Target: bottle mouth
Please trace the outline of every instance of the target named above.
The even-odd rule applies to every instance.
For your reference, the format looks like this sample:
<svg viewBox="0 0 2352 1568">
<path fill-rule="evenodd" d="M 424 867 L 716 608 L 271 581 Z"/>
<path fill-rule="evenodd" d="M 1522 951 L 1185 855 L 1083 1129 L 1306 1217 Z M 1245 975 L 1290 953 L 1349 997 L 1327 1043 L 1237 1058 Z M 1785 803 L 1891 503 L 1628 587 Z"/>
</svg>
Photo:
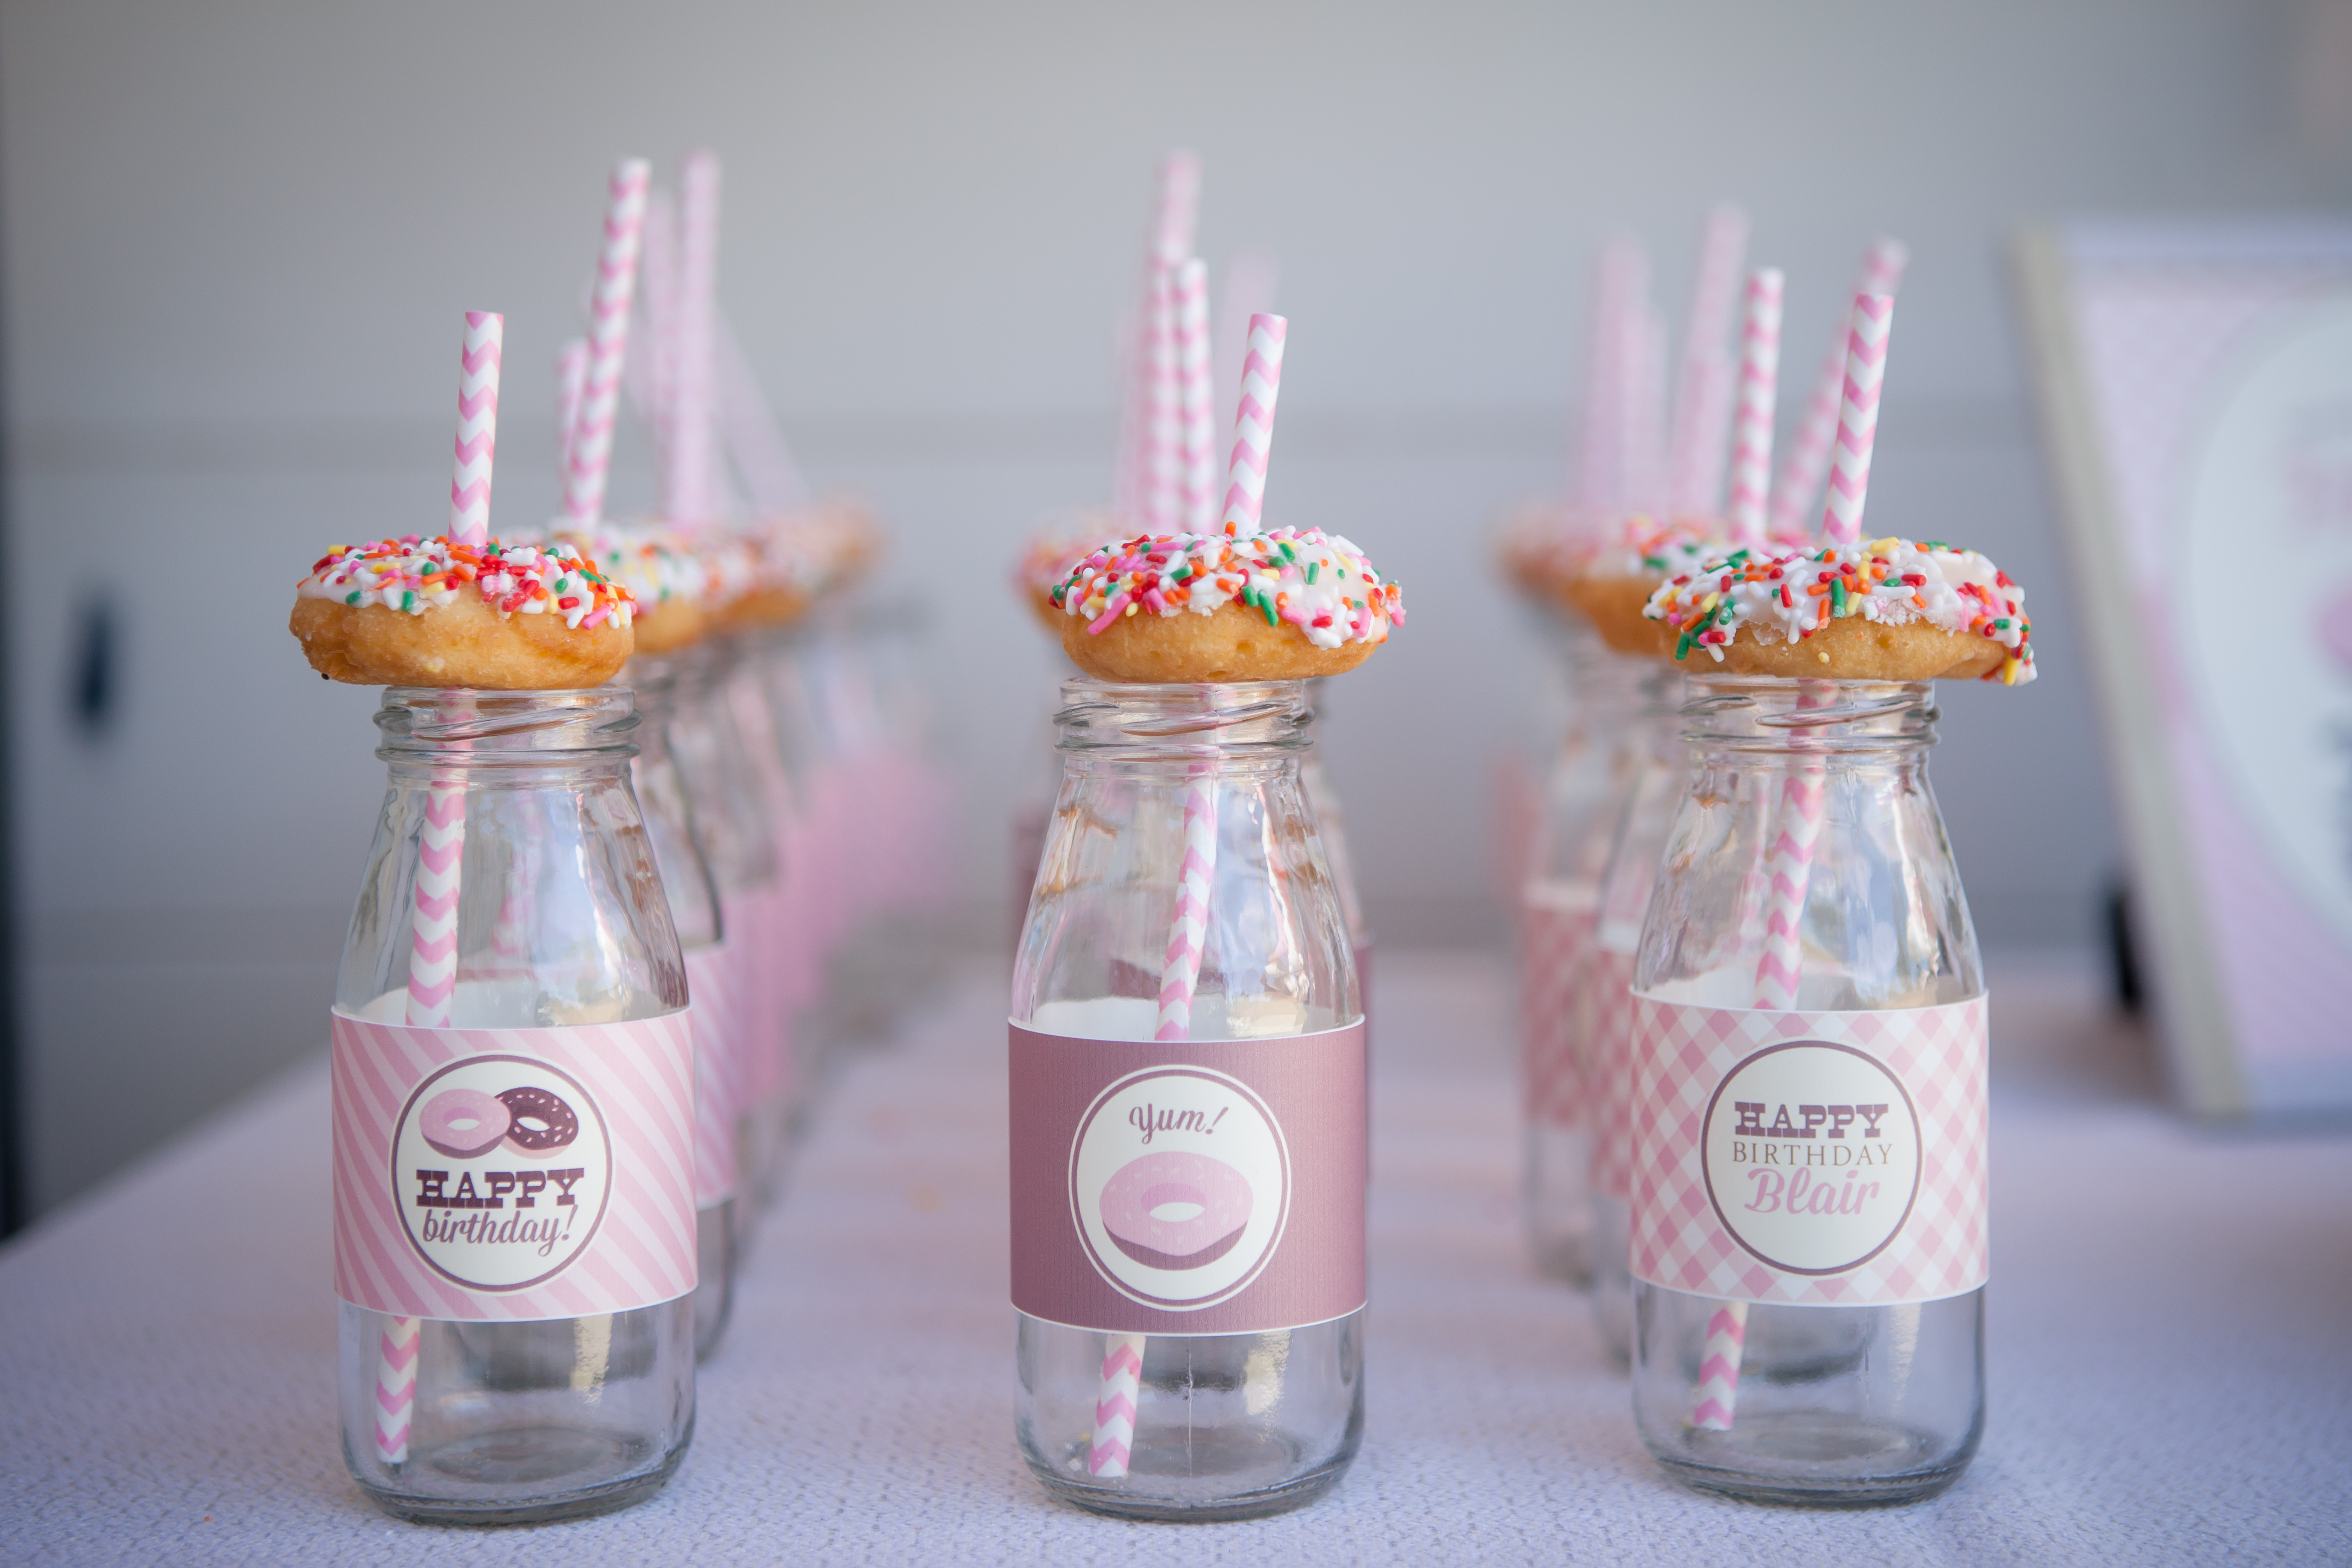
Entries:
<svg viewBox="0 0 2352 1568">
<path fill-rule="evenodd" d="M 403 687 L 387 688 L 374 719 L 383 736 L 376 756 L 386 761 L 429 760 L 468 763 L 624 760 L 638 753 L 633 734 L 639 723 L 634 691 L 625 685 L 549 691 L 495 691 Z"/>
<path fill-rule="evenodd" d="M 1147 756 L 1210 751 L 1224 754 L 1300 749 L 1308 745 L 1307 731 L 1314 716 L 1306 682 L 1298 680 L 1206 684 L 1112 683 L 1079 676 L 1063 684 L 1063 705 L 1055 716 L 1061 750 L 1129 753 Z"/>
</svg>

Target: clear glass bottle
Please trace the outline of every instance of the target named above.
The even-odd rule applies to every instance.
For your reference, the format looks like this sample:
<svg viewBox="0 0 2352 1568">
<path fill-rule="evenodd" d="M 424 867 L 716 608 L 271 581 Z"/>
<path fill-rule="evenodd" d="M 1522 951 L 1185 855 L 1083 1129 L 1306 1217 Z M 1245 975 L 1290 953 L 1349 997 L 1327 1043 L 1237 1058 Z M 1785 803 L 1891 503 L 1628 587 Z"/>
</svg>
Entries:
<svg viewBox="0 0 2352 1568">
<path fill-rule="evenodd" d="M 627 690 L 502 693 L 389 689 L 376 716 L 390 781 L 339 972 L 334 1003 L 340 1015 L 393 1025 L 415 1020 L 409 1004 L 428 810 L 462 802 L 454 923 L 456 967 L 440 1028 L 523 1030 L 660 1019 L 688 1006 L 688 982 L 657 866 L 628 777 L 636 720 Z M 346 1462 L 376 1504 L 399 1518 L 439 1523 L 523 1523 L 581 1516 L 630 1505 L 660 1489 L 689 1445 L 695 1413 L 693 1307 L 688 1291 L 654 1306 L 584 1317 L 503 1322 L 400 1318 L 340 1302 L 338 1385 Z M 396 1460 L 379 1438 L 388 1348 L 413 1354 L 414 1382 Z"/>
<path fill-rule="evenodd" d="M 747 1247 L 754 1212 L 774 1200 L 787 1147 L 792 1103 L 790 1046 L 784 1006 L 778 989 L 782 930 L 779 856 L 760 781 L 726 694 L 733 653 L 723 644 L 704 643 L 688 650 L 672 664 L 677 680 L 668 728 L 671 750 L 687 791 L 696 836 L 716 886 L 734 969 L 736 1013 L 744 1038 L 744 1104 L 741 1173 L 751 1203 L 738 1205 L 737 1247 Z"/>
<path fill-rule="evenodd" d="M 1221 685 L 1118 685 L 1080 678 L 1067 683 L 1058 722 L 1066 777 L 1017 954 L 1010 1004 L 1013 1023 L 1071 1040 L 1152 1041 L 1182 869 L 1192 864 L 1185 798 L 1195 781 L 1213 778 L 1213 837 L 1202 934 L 1186 1041 L 1250 1041 L 1259 1061 L 1361 1019 L 1349 944 L 1336 887 L 1299 782 L 1310 717 L 1300 682 Z M 1307 1503 L 1336 1484 L 1358 1451 L 1363 1419 L 1361 1310 L 1358 1304 L 1328 1319 L 1276 1332 L 1139 1335 L 1130 1455 L 1124 1474 L 1109 1479 L 1090 1464 L 1110 1343 L 1118 1336 L 1018 1312 L 1016 1434 L 1030 1469 L 1054 1494 L 1095 1511 L 1154 1520 L 1206 1521 L 1261 1516 Z M 1336 1227 L 1361 1223 L 1360 1153 L 1352 1194 L 1341 1193 Z M 1281 1249 L 1319 1244 L 1297 1224 L 1281 1235 Z M 1360 1094 L 1360 1031 L 1352 1049 Z"/>
<path fill-rule="evenodd" d="M 1588 628 L 1575 627 L 1559 638 L 1566 671 L 1569 718 L 1545 786 L 1542 809 L 1519 891 L 1519 1014 L 1523 1122 L 1523 1209 L 1532 1262 L 1539 1274 L 1581 1287 L 1592 1279 L 1591 1106 L 1580 1061 L 1579 998 L 1590 965 L 1591 939 L 1611 841 L 1640 758 L 1636 683 L 1646 663 L 1611 654 Z"/>
<path fill-rule="evenodd" d="M 1598 897 L 1595 929 L 1588 965 L 1573 1004 L 1575 1051 L 1584 1064 L 1593 1131 L 1589 1183 L 1593 1265 L 1591 1299 L 1595 1323 L 1606 1350 L 1622 1365 L 1631 1361 L 1633 1339 L 1633 1282 L 1628 1264 L 1631 1183 L 1631 991 L 1640 936 L 1667 835 L 1689 786 L 1688 751 L 1680 735 L 1683 678 L 1677 671 L 1644 660 L 1630 677 L 1633 695 L 1621 766 L 1628 771 Z"/>
<path fill-rule="evenodd" d="M 1862 1040 L 1887 1067 L 1868 1067 L 1890 1125 L 1915 1116 L 1917 1179 L 1910 1204 L 1865 1263 L 1780 1275 L 1771 1292 L 1812 1301 L 1899 1298 L 1891 1304 L 1733 1303 L 1644 1280 L 1636 1284 L 1635 1412 L 1646 1444 L 1671 1473 L 1701 1489 L 1758 1500 L 1822 1505 L 1893 1504 L 1933 1495 L 1959 1476 L 1974 1455 L 1983 1428 L 1983 980 L 1971 920 L 1926 768 L 1937 715 L 1928 685 L 1694 676 L 1685 714 L 1696 772 L 1673 825 L 1643 933 L 1634 981 L 1642 1008 L 1753 1009 L 1759 1040 L 1806 1033 Z M 1831 1118 L 1816 1140 L 1801 1125 L 1767 1133 L 1776 1150 L 1845 1154 L 1861 1145 L 1838 1128 L 1843 1104 L 1797 1106 L 1798 1123 Z M 1769 1172 L 1717 1200 L 1719 1213 L 1799 1206 L 1793 1168 L 1780 1188 Z M 1644 1043 L 1637 1092 L 1653 1099 L 1672 1093 L 1667 1050 Z M 1669 1142 L 1644 1130 L 1637 1155 L 1650 1181 Z M 1814 1183 L 1806 1223 L 1848 1206 L 1818 1202 L 1826 1183 Z M 1811 822 L 1810 854 L 1790 849 L 1792 822 Z M 1753 1081 L 1741 1065 L 1717 1087 L 1716 1100 Z M 1737 1108 L 1761 1124 L 1777 1094 Z M 1709 1377 L 1727 1408 L 1701 1415 Z M 1794 941 L 1776 933 L 1776 915 L 1794 910 Z M 1759 968 L 1772 944 L 1792 967 Z M 1864 1051 L 1833 1045 L 1839 1062 L 1863 1061 Z M 1754 1279 L 1764 1270 L 1744 1255 L 1734 1261 Z"/>
<path fill-rule="evenodd" d="M 669 903 L 672 921 L 693 987 L 697 1057 L 697 1285 L 694 1299 L 697 1360 L 707 1360 L 715 1349 L 731 1315 L 736 1273 L 737 1191 L 743 1155 L 741 1129 L 731 1102 L 740 1098 L 734 1057 L 740 1042 L 724 1037 L 733 1023 L 733 997 L 704 994 L 734 981 L 732 959 L 725 946 L 719 896 L 694 831 L 691 801 L 667 740 L 677 677 L 668 660 L 641 655 L 632 658 L 622 677 L 636 697 L 639 751 L 631 776 Z M 722 1136 L 730 1147 L 705 1149 L 704 1138 Z"/>
</svg>

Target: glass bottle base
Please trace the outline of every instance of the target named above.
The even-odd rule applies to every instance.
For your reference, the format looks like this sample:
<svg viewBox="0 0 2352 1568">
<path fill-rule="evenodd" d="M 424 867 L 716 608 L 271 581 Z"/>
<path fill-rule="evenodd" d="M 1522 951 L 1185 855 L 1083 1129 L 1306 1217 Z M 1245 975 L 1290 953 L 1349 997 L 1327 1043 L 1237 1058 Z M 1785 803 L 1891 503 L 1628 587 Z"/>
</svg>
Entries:
<svg viewBox="0 0 2352 1568">
<path fill-rule="evenodd" d="M 1229 1491 L 1234 1473 L 1255 1468 L 1251 1456 L 1239 1454 L 1205 1455 L 1181 1441 L 1140 1444 L 1133 1454 L 1129 1476 L 1113 1481 L 1084 1478 L 1086 1456 L 1082 1448 L 1069 1453 L 1070 1471 L 1056 1470 L 1031 1462 L 1032 1472 L 1051 1495 L 1080 1508 L 1106 1516 L 1157 1522 L 1222 1522 L 1268 1517 L 1308 1505 L 1334 1488 L 1352 1463 L 1353 1448 L 1318 1469 L 1291 1476 L 1259 1490 Z M 1215 1475 L 1216 1494 L 1189 1501 L 1181 1495 L 1196 1467 Z M 1285 1452 L 1265 1456 L 1262 1468 L 1276 1473 L 1288 1470 L 1297 1457 L 1285 1446 Z"/>
<path fill-rule="evenodd" d="M 432 1495 L 392 1490 L 362 1479 L 359 1485 L 379 1510 L 396 1519 L 419 1523 L 484 1526 L 531 1524 L 589 1517 L 634 1506 L 661 1490 L 679 1465 L 689 1443 L 680 1443 L 665 1462 L 643 1469 L 652 1446 L 641 1440 L 590 1429 L 553 1432 L 544 1427 L 520 1427 L 474 1434 L 430 1451 L 414 1454 L 398 1470 L 435 1488 Z M 572 1483 L 525 1500 L 515 1500 L 516 1490 L 552 1482 Z"/>
<path fill-rule="evenodd" d="M 1669 1475 L 1696 1490 L 1743 1500 L 1813 1508 L 1890 1507 L 1922 1500 L 1942 1492 L 1963 1474 L 1974 1457 L 1974 1442 L 1955 1456 L 1931 1435 L 1863 1416 L 1799 1411 L 1746 1416 L 1730 1431 L 1685 1430 L 1675 1446 L 1652 1445 L 1652 1452 Z"/>
</svg>

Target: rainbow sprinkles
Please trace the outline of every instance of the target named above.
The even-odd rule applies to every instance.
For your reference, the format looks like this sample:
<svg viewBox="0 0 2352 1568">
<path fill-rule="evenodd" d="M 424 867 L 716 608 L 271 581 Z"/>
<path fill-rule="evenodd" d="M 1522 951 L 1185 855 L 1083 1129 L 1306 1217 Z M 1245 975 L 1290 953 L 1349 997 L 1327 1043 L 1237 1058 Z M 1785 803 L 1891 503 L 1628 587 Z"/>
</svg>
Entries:
<svg viewBox="0 0 2352 1568">
<path fill-rule="evenodd" d="M 1145 535 L 1103 546 L 1078 561 L 1051 595 L 1064 613 L 1085 619 L 1089 634 L 1098 635 L 1120 618 L 1145 612 L 1168 618 L 1186 612 L 1207 616 L 1233 602 L 1263 614 L 1270 626 L 1290 623 L 1320 649 L 1381 643 L 1405 618 L 1399 585 L 1383 582 L 1360 550 L 1345 538 L 1315 529 L 1280 528 L 1244 535 L 1230 523 L 1223 533 Z"/>
<path fill-rule="evenodd" d="M 331 549 L 298 586 L 298 597 L 336 601 L 354 608 L 375 604 L 416 616 L 451 602 L 469 585 L 499 615 L 551 614 L 561 617 L 571 630 L 593 629 L 607 622 L 619 628 L 630 627 L 635 602 L 629 590 L 611 580 L 568 543 L 502 545 L 494 539 L 477 546 L 413 535 Z"/>
</svg>

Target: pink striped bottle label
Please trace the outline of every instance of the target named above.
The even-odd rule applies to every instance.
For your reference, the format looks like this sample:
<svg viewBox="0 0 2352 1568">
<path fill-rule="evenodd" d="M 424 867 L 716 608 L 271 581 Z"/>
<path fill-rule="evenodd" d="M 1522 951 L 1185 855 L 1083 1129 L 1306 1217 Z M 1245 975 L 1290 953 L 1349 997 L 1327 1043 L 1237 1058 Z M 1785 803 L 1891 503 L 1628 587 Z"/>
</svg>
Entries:
<svg viewBox="0 0 2352 1568">
<path fill-rule="evenodd" d="M 559 1319 L 629 1311 L 677 1299 L 696 1286 L 693 1020 L 691 1009 L 634 1022 L 537 1029 L 431 1029 L 368 1022 L 337 1010 L 331 1027 L 335 1288 L 341 1301 L 395 1316 L 471 1322 Z"/>
<path fill-rule="evenodd" d="M 740 1180 L 736 1126 L 747 1104 L 745 1049 L 734 956 L 728 943 L 716 943 L 686 952 L 685 959 L 693 1018 L 696 1099 L 694 1185 L 697 1208 L 713 1207 L 736 1196 Z"/>
<path fill-rule="evenodd" d="M 1633 996 L 1632 1272 L 1649 1282 L 1726 1301 L 1807 1305 L 1903 1305 L 1957 1296 L 1982 1287 L 1989 1275 L 1986 1085 L 1987 998 L 1922 1008 L 1835 1013 L 1711 1008 Z"/>
<path fill-rule="evenodd" d="M 1012 1298 L 1023 1313 L 1068 1326 L 1115 1333 L 1220 1334 L 1283 1332 L 1342 1317 L 1365 1305 L 1366 1082 L 1362 1023 L 1301 1036 L 1234 1041 L 1104 1040 L 1010 1028 Z"/>
</svg>

